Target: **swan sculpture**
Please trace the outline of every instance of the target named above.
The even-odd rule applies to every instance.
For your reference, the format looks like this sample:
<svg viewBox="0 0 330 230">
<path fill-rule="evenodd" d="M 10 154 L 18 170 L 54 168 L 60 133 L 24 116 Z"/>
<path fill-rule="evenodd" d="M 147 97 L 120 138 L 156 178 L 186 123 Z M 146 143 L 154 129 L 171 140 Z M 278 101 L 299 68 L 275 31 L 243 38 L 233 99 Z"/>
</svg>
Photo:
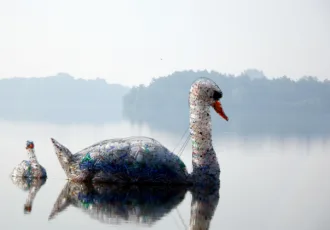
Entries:
<svg viewBox="0 0 330 230">
<path fill-rule="evenodd" d="M 47 174 L 45 168 L 39 164 L 35 153 L 34 144 L 32 141 L 27 141 L 26 144 L 26 148 L 29 159 L 30 160 L 23 160 L 19 165 L 15 167 L 12 173 L 13 178 L 14 177 L 35 178 L 46 178 Z"/>
<path fill-rule="evenodd" d="M 51 138 L 57 157 L 69 180 L 76 181 L 110 182 L 113 183 L 143 183 L 198 184 L 202 185 L 219 183 L 220 170 L 216 155 L 212 144 L 211 125 L 210 106 L 228 122 L 228 118 L 224 112 L 219 100 L 222 98 L 222 92 L 216 83 L 207 78 L 199 78 L 191 86 L 189 95 L 190 115 L 190 131 L 192 143 L 192 158 L 193 170 L 192 174 L 188 174 L 186 167 L 180 158 L 154 139 L 146 137 L 135 137 L 105 140 L 84 149 L 75 154 L 54 139 Z"/>
</svg>

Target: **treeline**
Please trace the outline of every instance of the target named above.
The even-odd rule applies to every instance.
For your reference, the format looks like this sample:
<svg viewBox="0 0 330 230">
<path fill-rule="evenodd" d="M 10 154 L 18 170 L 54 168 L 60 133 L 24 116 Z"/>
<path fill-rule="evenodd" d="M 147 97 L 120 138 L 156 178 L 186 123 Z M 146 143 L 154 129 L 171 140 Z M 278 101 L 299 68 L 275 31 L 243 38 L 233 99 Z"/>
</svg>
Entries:
<svg viewBox="0 0 330 230">
<path fill-rule="evenodd" d="M 171 75 L 153 80 L 149 86 L 140 85 L 131 89 L 128 94 L 124 96 L 123 102 L 124 106 L 124 116 L 134 122 L 145 122 L 150 123 L 153 127 L 157 127 L 163 129 L 180 130 L 188 125 L 189 120 L 188 93 L 191 85 L 194 80 L 200 77 L 207 77 L 213 80 L 219 85 L 223 92 L 222 104 L 231 121 L 227 124 L 221 122 L 213 116 L 213 120 L 216 127 L 220 127 L 224 131 L 240 131 L 249 132 L 254 130 L 258 132 L 260 131 L 307 132 L 330 132 L 330 80 L 320 81 L 314 77 L 304 77 L 297 81 L 292 80 L 286 76 L 274 79 L 267 79 L 262 72 L 255 70 L 247 70 L 239 76 L 228 75 L 215 72 L 199 71 L 198 72 L 190 71 L 176 72 Z"/>
<path fill-rule="evenodd" d="M 107 122 L 114 119 L 120 119 L 122 116 L 122 96 L 128 92 L 129 88 L 115 84 L 108 84 L 105 80 L 101 79 L 91 80 L 75 79 L 71 76 L 67 74 L 62 73 L 55 76 L 40 78 L 13 78 L 0 80 L 0 118 L 14 120 L 26 120 L 60 122 Z"/>
<path fill-rule="evenodd" d="M 101 123 L 115 121 L 121 119 L 122 115 L 133 122 L 147 122 L 152 128 L 164 130 L 181 132 L 187 128 L 189 124 L 188 92 L 193 81 L 200 77 L 207 77 L 215 81 L 223 91 L 222 103 L 225 111 L 231 120 L 227 123 L 213 112 L 213 125 L 215 132 L 238 132 L 249 133 L 253 132 L 314 133 L 330 133 L 330 80 L 320 81 L 313 77 L 305 77 L 295 82 L 287 77 L 272 79 L 266 78 L 262 72 L 255 70 L 248 70 L 237 76 L 205 71 L 188 71 L 176 72 L 171 75 L 154 79 L 148 86 L 142 85 L 130 88 L 115 84 L 108 84 L 104 79 L 91 80 L 75 79 L 71 76 L 63 73 L 56 76 L 41 78 L 13 78 L 0 80 L 0 119 L 35 121 L 45 121 L 65 123 L 82 122 Z"/>
</svg>

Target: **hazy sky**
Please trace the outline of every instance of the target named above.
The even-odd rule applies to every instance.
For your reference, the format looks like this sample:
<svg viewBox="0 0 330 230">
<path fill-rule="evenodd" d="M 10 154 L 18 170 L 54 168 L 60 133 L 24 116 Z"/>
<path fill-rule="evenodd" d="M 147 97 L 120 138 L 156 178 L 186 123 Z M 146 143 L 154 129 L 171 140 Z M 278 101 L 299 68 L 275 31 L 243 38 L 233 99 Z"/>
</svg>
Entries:
<svg viewBox="0 0 330 230">
<path fill-rule="evenodd" d="M 152 77 L 167 75 L 177 70 L 194 69 L 211 69 L 224 73 L 238 74 L 247 68 L 255 68 L 263 70 L 266 75 L 271 77 L 286 75 L 295 79 L 304 75 L 316 75 L 322 79 L 330 78 L 330 2 L 326 0 L 204 0 L 115 0 L 0 0 L 0 78 L 19 76 L 24 77 L 53 75 L 59 72 L 66 72 L 76 77 L 91 78 L 101 77 L 110 82 L 116 82 L 129 85 L 149 82 Z"/>
</svg>

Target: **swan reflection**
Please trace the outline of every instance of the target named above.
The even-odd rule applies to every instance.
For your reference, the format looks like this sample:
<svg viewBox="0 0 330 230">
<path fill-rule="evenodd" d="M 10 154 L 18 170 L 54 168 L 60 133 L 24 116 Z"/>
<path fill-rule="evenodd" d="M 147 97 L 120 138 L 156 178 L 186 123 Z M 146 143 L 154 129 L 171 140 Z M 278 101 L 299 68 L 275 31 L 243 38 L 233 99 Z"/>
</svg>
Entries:
<svg viewBox="0 0 330 230">
<path fill-rule="evenodd" d="M 109 184 L 89 184 L 83 183 L 67 182 L 54 205 L 53 209 L 48 219 L 53 219 L 56 215 L 64 210 L 71 205 L 80 209 L 89 214 L 91 218 L 99 220 L 101 222 L 111 224 L 119 224 L 122 222 L 129 222 L 139 224 L 145 224 L 150 225 L 154 223 L 163 216 L 170 212 L 175 207 L 184 199 L 187 189 L 183 187 L 146 186 L 129 186 Z"/>
<path fill-rule="evenodd" d="M 11 177 L 12 182 L 18 187 L 24 191 L 28 191 L 28 196 L 24 205 L 24 213 L 26 214 L 30 214 L 32 210 L 32 208 L 33 202 L 36 196 L 36 195 L 40 189 L 46 182 L 46 178 L 39 178 L 41 179 L 33 178 L 15 177 Z"/>
<path fill-rule="evenodd" d="M 191 190 L 192 195 L 191 210 L 190 222 L 189 229 L 192 230 L 206 230 L 210 228 L 210 224 L 218 204 L 220 198 L 219 194 L 220 184 L 215 186 L 209 187 L 200 188 L 202 187 L 193 187 Z"/>
<path fill-rule="evenodd" d="M 151 226 L 174 209 L 183 201 L 188 190 L 192 193 L 191 216 L 189 229 L 209 229 L 210 223 L 219 200 L 219 186 L 212 189 L 182 186 L 125 185 L 111 184 L 92 184 L 72 182 L 67 182 L 57 199 L 49 216 L 49 220 L 53 219 L 68 207 L 71 206 L 81 209 L 92 218 L 106 224 L 119 224 L 127 222 L 139 225 L 144 225 Z"/>
</svg>

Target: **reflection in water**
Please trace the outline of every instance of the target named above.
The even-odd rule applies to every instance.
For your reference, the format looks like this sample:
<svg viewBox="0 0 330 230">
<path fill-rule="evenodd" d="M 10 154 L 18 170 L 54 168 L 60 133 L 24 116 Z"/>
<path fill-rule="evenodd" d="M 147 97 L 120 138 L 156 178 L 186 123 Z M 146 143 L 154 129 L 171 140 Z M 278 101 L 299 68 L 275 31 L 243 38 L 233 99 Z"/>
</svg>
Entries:
<svg viewBox="0 0 330 230">
<path fill-rule="evenodd" d="M 103 223 L 110 224 L 118 224 L 126 222 L 151 226 L 179 205 L 183 200 L 188 189 L 186 186 L 152 186 L 130 185 L 100 184 L 89 184 L 83 183 L 67 182 L 56 201 L 48 219 L 54 219 L 56 215 L 65 210 L 68 206 L 72 205 L 83 210 L 91 216 L 91 218 L 96 219 Z M 212 189 L 200 189 L 195 187 L 190 190 L 192 195 L 190 229 L 208 229 L 219 199 L 219 187 Z"/>
<path fill-rule="evenodd" d="M 11 177 L 14 184 L 20 188 L 25 191 L 28 191 L 28 196 L 24 205 L 24 213 L 27 214 L 31 213 L 32 209 L 33 202 L 36 196 L 36 195 L 40 189 L 45 183 L 46 182 L 46 178 L 36 179 L 38 178 L 31 178 L 15 177 Z"/>
<path fill-rule="evenodd" d="M 192 196 L 191 209 L 190 226 L 190 230 L 204 230 L 209 229 L 211 220 L 212 220 L 213 216 L 218 204 L 219 198 L 219 190 L 220 186 L 216 186 L 212 187 L 204 188 L 197 187 L 193 187 L 191 190 Z"/>
<path fill-rule="evenodd" d="M 87 213 L 94 219 L 96 219 L 103 223 L 118 224 L 123 221 L 132 222 L 139 224 L 144 224 L 151 225 L 174 208 L 184 199 L 187 189 L 183 187 L 145 186 L 129 186 L 109 184 L 91 184 L 68 182 L 60 194 L 54 206 L 49 218 L 53 219 L 55 215 L 64 210 L 70 205 L 77 207 L 84 210 Z"/>
</svg>

